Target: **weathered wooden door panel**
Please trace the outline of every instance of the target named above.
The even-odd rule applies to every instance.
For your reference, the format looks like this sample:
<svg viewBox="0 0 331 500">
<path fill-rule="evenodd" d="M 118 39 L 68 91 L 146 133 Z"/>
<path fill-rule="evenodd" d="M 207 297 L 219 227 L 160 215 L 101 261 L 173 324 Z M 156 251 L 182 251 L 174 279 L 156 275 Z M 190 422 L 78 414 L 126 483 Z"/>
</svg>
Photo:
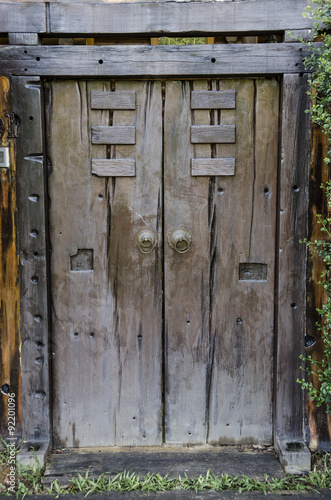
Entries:
<svg viewBox="0 0 331 500">
<path fill-rule="evenodd" d="M 277 80 L 257 80 L 220 82 L 221 89 L 236 88 L 236 114 L 226 110 L 224 120 L 236 122 L 236 142 L 234 146 L 236 161 L 236 173 L 234 177 L 217 178 L 212 189 L 213 237 L 218 243 L 215 247 L 215 271 L 211 277 L 213 297 L 211 312 L 211 330 L 213 351 L 211 365 L 209 425 L 208 441 L 212 443 L 230 444 L 235 443 L 254 443 L 272 444 L 272 404 L 274 325 L 274 297 L 275 275 L 277 171 L 279 87 Z"/>
<path fill-rule="evenodd" d="M 56 444 L 68 446 L 97 446 L 119 444 L 160 444 L 162 435 L 161 422 L 161 359 L 162 297 L 161 256 L 162 243 L 161 204 L 162 104 L 160 83 L 137 82 L 129 84 L 129 90 L 135 92 L 136 101 L 134 110 L 92 110 L 90 104 L 91 91 L 111 89 L 111 82 L 82 82 L 68 81 L 50 83 L 50 101 L 49 154 L 52 165 L 52 173 L 49 180 L 53 318 L 53 334 L 54 434 Z M 108 125 L 135 126 L 135 145 L 112 146 L 91 144 L 91 127 Z M 137 166 L 136 177 L 97 177 L 91 174 L 91 159 L 129 158 L 134 159 Z M 153 230 L 160 243 L 150 254 L 141 253 L 135 245 L 135 234 L 145 226 Z M 128 83 L 117 82 L 116 89 L 127 90 Z"/>
<path fill-rule="evenodd" d="M 234 90 L 236 94 L 236 109 L 206 110 L 190 110 L 190 91 L 208 89 L 208 82 L 169 82 L 166 90 L 165 111 L 165 188 L 165 238 L 173 227 L 185 226 L 192 233 L 192 245 L 187 253 L 181 255 L 165 244 L 165 388 L 165 436 L 167 442 L 180 442 L 229 444 L 251 442 L 268 444 L 272 442 L 272 402 L 274 311 L 274 283 L 276 220 L 278 124 L 279 88 L 276 80 L 246 80 L 213 81 L 209 84 L 212 91 Z M 236 136 L 234 144 L 190 144 L 190 128 L 196 126 L 234 125 Z M 231 158 L 235 160 L 235 175 L 211 177 L 191 177 L 189 166 L 192 158 Z"/>
<path fill-rule="evenodd" d="M 49 83 L 50 92 L 48 139 L 52 171 L 49 182 L 53 317 L 54 431 L 57 444 L 68 446 L 161 444 L 163 432 L 166 443 L 272 443 L 272 406 L 276 224 L 279 90 L 277 79 L 166 81 L 163 108 L 161 82 L 80 82 L 70 81 Z M 154 241 L 150 249 L 138 248 L 140 230 L 150 230 Z M 175 231 L 181 231 L 184 239 L 174 244 Z"/>
</svg>

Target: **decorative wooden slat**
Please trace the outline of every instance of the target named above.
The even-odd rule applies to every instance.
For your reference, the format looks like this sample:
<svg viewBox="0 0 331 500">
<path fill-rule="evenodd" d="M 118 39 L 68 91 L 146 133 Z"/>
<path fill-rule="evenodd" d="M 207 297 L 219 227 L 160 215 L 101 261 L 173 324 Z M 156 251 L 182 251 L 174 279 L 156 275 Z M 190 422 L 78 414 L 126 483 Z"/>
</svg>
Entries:
<svg viewBox="0 0 331 500">
<path fill-rule="evenodd" d="M 191 176 L 230 176 L 235 174 L 235 158 L 216 158 L 204 159 L 196 158 L 191 160 Z"/>
<path fill-rule="evenodd" d="M 136 97 L 135 92 L 124 92 L 118 91 L 114 92 L 98 91 L 92 91 L 91 94 L 91 109 L 114 109 L 118 110 L 125 109 L 135 109 L 135 103 Z"/>
<path fill-rule="evenodd" d="M 135 160 L 128 158 L 126 159 L 92 159 L 92 173 L 100 177 L 111 176 L 130 177 L 135 176 Z"/>
<path fill-rule="evenodd" d="M 109 127 L 105 126 L 97 126 L 92 128 L 92 144 L 127 144 L 125 145 L 135 144 L 135 126 L 113 126 Z"/>
<path fill-rule="evenodd" d="M 195 144 L 218 143 L 235 143 L 235 125 L 215 125 L 213 126 L 191 126 L 191 142 Z"/>
<path fill-rule="evenodd" d="M 0 46 L 0 56 L 3 66 L 9 74 L 21 75 L 62 76 L 133 76 L 154 75 L 152 76 L 204 75 L 258 75 L 292 73 L 299 73 L 304 71 L 303 58 L 311 52 L 300 44 L 288 43 L 286 44 L 242 44 L 178 46 L 165 45 L 155 46 L 65 46 L 32 46 L 25 50 L 12 46 Z"/>
<path fill-rule="evenodd" d="M 45 3 L 31 2 L 12 2 L 10 3 L 0 3 L 0 32 L 4 33 L 8 32 L 17 33 L 42 33 L 46 32 L 46 7 Z"/>
<path fill-rule="evenodd" d="M 263 1 L 229 2 L 185 2 L 179 3 L 173 2 L 165 3 L 161 2 L 112 4 L 65 4 L 57 2 L 50 2 L 50 33 L 152 33 L 186 33 L 199 32 L 216 33 L 225 32 L 230 33 L 239 32 L 260 31 L 262 26 L 265 31 L 275 31 L 289 29 L 302 29 L 312 27 L 313 21 L 302 16 L 307 0 L 261 0 Z"/>
<path fill-rule="evenodd" d="M 235 92 L 233 91 L 224 92 L 218 91 L 191 91 L 191 109 L 231 109 L 235 108 Z"/>
</svg>

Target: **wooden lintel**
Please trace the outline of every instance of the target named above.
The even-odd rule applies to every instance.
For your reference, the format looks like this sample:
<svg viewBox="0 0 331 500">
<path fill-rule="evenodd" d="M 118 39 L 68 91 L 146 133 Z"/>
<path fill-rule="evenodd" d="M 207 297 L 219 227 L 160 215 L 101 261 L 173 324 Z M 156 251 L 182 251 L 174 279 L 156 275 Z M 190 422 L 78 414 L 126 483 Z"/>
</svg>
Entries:
<svg viewBox="0 0 331 500">
<path fill-rule="evenodd" d="M 46 4 L 39 2 L 12 2 L 10 3 L 0 3 L 0 33 L 46 33 Z"/>
<path fill-rule="evenodd" d="M 178 46 L 166 45 L 160 46 L 33 46 L 24 49 L 12 46 L 0 46 L 0 58 L 9 74 L 30 76 L 34 75 L 47 76 L 128 76 L 149 76 L 154 77 L 178 75 L 188 76 L 201 75 L 256 75 L 301 73 L 305 71 L 303 59 L 308 53 L 306 48 L 300 44 L 246 44 Z"/>
<path fill-rule="evenodd" d="M 230 2 L 168 2 L 120 3 L 70 4 L 55 2 L 50 4 L 50 33 L 109 33 L 113 34 L 126 33 L 149 33 L 154 34 L 177 33 L 205 33 L 261 31 L 261 27 L 267 31 L 279 31 L 289 29 L 303 29 L 313 27 L 313 21 L 302 16 L 307 0 L 260 0 L 262 1 Z"/>
</svg>

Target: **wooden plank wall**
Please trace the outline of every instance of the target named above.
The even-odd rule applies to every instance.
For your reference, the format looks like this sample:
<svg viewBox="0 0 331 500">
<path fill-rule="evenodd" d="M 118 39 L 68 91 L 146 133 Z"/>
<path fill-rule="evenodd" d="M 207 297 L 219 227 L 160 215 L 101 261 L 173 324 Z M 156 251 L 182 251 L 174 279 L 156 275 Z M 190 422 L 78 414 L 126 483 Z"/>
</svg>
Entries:
<svg viewBox="0 0 331 500">
<path fill-rule="evenodd" d="M 0 184 L 0 228 L 1 232 L 0 247 L 0 374 L 0 382 L 3 392 L 9 391 L 16 393 L 17 424 L 16 428 L 18 432 L 21 421 L 20 386 L 20 348 L 18 267 L 16 233 L 16 173 L 14 155 L 14 140 L 8 137 L 8 115 L 11 111 L 9 79 L 0 76 L 0 120 L 0 125 L 4 124 L 6 130 L 0 140 L 0 147 L 7 146 L 10 150 L 10 168 L 0 168 L 1 177 Z M 0 393 L 0 436 L 7 437 L 7 405 L 8 395 Z"/>
</svg>

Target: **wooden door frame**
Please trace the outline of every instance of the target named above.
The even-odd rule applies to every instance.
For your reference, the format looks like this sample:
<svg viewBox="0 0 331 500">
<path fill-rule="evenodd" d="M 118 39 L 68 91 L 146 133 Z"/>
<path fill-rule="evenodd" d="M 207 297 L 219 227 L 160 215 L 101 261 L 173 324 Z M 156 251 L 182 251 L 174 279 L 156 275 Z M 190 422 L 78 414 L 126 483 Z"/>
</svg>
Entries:
<svg viewBox="0 0 331 500">
<path fill-rule="evenodd" d="M 8 33 L 10 45 L 0 47 L 0 58 L 4 63 L 4 74 L 11 79 L 13 111 L 19 120 L 16 148 L 18 204 L 18 247 L 20 264 L 22 369 L 22 426 L 25 440 L 39 447 L 37 455 L 43 461 L 52 443 L 50 383 L 51 347 L 50 335 L 49 262 L 47 239 L 47 163 L 44 132 L 42 77 L 76 78 L 165 77 L 187 78 L 191 76 L 234 77 L 280 75 L 281 79 L 281 99 L 279 136 L 278 207 L 276 261 L 275 330 L 274 445 L 283 465 L 288 472 L 306 471 L 310 465 L 310 456 L 304 433 L 304 395 L 296 380 L 299 375 L 300 356 L 303 352 L 306 323 L 306 248 L 300 241 L 307 235 L 310 127 L 308 114 L 307 79 L 302 60 L 306 49 L 294 39 L 288 42 L 288 32 L 293 29 L 305 37 L 312 26 L 311 21 L 301 17 L 306 1 L 262 0 L 258 2 L 182 3 L 145 3 L 125 4 L 125 28 L 121 22 L 124 4 L 70 4 L 16 3 L 0 4 L 0 31 Z M 234 45 L 178 46 L 47 46 L 38 44 L 42 34 L 69 36 L 86 34 L 90 37 L 101 33 L 150 34 L 182 34 L 207 32 L 213 34 L 261 31 L 261 13 L 264 19 L 263 31 L 283 34 L 288 43 Z M 32 458 L 27 445 L 20 459 L 27 464 Z M 83 8 L 87 15 L 76 16 L 77 10 Z M 238 7 L 241 13 L 239 22 L 235 17 Z M 92 7 L 95 25 L 88 14 Z M 242 9 L 247 9 L 247 19 L 242 14 Z M 146 24 L 146 18 L 155 20 Z"/>
</svg>

